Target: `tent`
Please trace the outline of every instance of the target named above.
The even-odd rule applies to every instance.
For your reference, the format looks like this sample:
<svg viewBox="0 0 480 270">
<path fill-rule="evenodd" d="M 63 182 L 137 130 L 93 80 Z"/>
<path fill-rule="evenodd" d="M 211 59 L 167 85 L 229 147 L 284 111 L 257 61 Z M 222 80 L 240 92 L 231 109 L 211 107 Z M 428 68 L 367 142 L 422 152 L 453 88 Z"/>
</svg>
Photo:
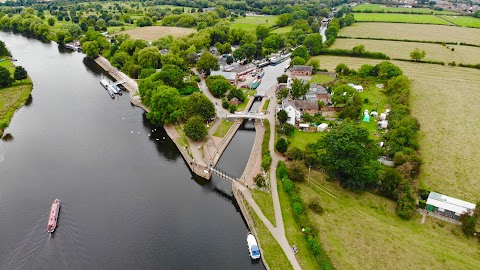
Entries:
<svg viewBox="0 0 480 270">
<path fill-rule="evenodd" d="M 364 114 L 362 121 L 367 122 L 371 121 L 370 120 L 370 116 L 368 110 L 366 110 L 365 109 Z"/>
</svg>

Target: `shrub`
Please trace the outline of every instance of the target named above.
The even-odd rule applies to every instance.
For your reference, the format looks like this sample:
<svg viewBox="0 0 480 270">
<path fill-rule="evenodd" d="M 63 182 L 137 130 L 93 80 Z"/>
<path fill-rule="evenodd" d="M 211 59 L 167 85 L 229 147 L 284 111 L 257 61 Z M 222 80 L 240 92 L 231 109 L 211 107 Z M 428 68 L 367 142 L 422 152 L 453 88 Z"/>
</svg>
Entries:
<svg viewBox="0 0 480 270">
<path fill-rule="evenodd" d="M 301 182 L 305 181 L 306 171 L 306 169 L 303 163 L 298 161 L 295 161 L 297 162 L 293 162 L 287 169 L 287 172 L 288 176 L 292 181 L 297 182 Z"/>
<path fill-rule="evenodd" d="M 283 154 L 284 153 L 287 151 L 288 147 L 288 143 L 286 139 L 282 137 L 283 138 L 278 139 L 275 146 L 276 150 Z"/>
<path fill-rule="evenodd" d="M 266 186 L 266 179 L 261 175 L 263 174 L 259 174 L 254 177 L 254 181 L 257 186 L 257 187 L 261 188 Z"/>
<path fill-rule="evenodd" d="M 466 236 L 472 236 L 476 231 L 476 226 L 478 219 L 478 217 L 472 213 L 470 212 L 466 212 L 468 213 L 463 213 L 460 218 L 460 220 L 462 223 L 462 230 Z"/>
<path fill-rule="evenodd" d="M 222 106 L 224 109 L 228 109 L 230 105 L 228 101 L 229 100 L 223 99 L 222 100 Z"/>
<path fill-rule="evenodd" d="M 298 202 L 294 202 L 293 205 L 293 211 L 295 216 L 299 216 L 303 213 L 303 209 L 301 205 L 302 204 Z"/>
<path fill-rule="evenodd" d="M 235 105 L 231 104 L 229 107 L 229 112 L 232 113 L 236 112 L 237 108 Z"/>
<path fill-rule="evenodd" d="M 286 193 L 290 195 L 294 190 L 294 186 L 292 181 L 287 178 L 283 180 L 284 190 L 285 188 Z"/>
<path fill-rule="evenodd" d="M 264 154 L 262 160 L 261 166 L 266 172 L 269 169 L 272 161 L 272 159 L 270 155 L 271 154 Z"/>
<path fill-rule="evenodd" d="M 324 213 L 324 211 L 320 204 L 318 200 L 314 200 L 309 203 L 308 208 L 314 212 L 315 213 L 320 215 Z"/>
</svg>

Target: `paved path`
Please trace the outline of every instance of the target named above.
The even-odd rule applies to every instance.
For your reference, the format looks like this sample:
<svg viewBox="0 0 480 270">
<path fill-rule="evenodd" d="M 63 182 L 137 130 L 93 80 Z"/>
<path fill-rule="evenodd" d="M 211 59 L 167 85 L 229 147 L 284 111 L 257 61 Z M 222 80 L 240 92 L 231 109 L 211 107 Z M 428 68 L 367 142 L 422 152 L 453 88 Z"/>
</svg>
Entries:
<svg viewBox="0 0 480 270">
<path fill-rule="evenodd" d="M 230 113 L 230 112 L 223 108 L 222 105 L 222 100 L 217 98 L 212 95 L 207 86 L 205 80 L 202 75 L 200 75 L 196 69 L 192 67 L 192 71 L 199 77 L 201 81 L 198 84 L 199 88 L 204 95 L 206 96 L 214 103 L 216 112 L 218 117 L 220 117 L 220 115 L 225 115 Z"/>
</svg>

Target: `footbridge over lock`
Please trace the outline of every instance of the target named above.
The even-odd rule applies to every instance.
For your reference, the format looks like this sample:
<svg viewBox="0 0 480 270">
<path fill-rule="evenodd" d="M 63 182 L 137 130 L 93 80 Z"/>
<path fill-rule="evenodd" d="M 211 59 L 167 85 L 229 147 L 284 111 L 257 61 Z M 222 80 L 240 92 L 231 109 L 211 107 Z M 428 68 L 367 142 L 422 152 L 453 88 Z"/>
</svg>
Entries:
<svg viewBox="0 0 480 270">
<path fill-rule="evenodd" d="M 225 118 L 230 119 L 247 119 L 262 120 L 268 117 L 267 116 L 265 113 L 249 112 L 238 112 L 240 113 L 227 114 L 226 113 Z"/>
</svg>

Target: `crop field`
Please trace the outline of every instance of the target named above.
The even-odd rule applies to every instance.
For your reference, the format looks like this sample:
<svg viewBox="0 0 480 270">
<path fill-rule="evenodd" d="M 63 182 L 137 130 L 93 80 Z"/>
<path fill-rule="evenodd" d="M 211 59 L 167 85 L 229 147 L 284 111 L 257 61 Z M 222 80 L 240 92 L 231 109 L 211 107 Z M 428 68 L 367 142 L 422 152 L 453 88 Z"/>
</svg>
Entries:
<svg viewBox="0 0 480 270">
<path fill-rule="evenodd" d="M 453 23 L 458 25 L 467 27 L 480 28 L 480 19 L 469 16 L 440 16 L 443 18 Z"/>
<path fill-rule="evenodd" d="M 480 259 L 478 255 L 478 240 L 465 237 L 462 232 L 460 226 L 453 225 L 428 217 L 425 223 L 421 224 L 421 216 L 417 215 L 410 221 L 401 220 L 395 213 L 395 202 L 369 193 L 355 193 L 347 191 L 337 184 L 325 181 L 324 175 L 312 170 L 310 184 L 299 184 L 300 192 L 306 203 L 317 199 L 325 211 L 323 215 L 318 215 L 308 210 L 309 217 L 319 230 L 319 241 L 329 256 L 336 269 L 364 269 L 379 270 L 388 269 L 392 270 L 411 269 L 477 269 L 480 264 Z M 332 196 L 328 195 L 324 190 L 328 191 Z"/>
<path fill-rule="evenodd" d="M 175 27 L 159 26 L 150 26 L 146 27 L 140 27 L 130 30 L 119 32 L 119 34 L 126 34 L 130 35 L 133 39 L 140 39 L 148 41 L 153 41 L 166 36 L 171 35 L 174 37 L 181 37 L 196 32 L 196 30 L 188 28 Z"/>
<path fill-rule="evenodd" d="M 459 63 L 468 64 L 480 64 L 480 48 L 476 47 L 455 45 L 449 45 L 443 46 L 440 44 L 406 42 L 389 41 L 353 39 L 337 39 L 332 47 L 336 49 L 351 49 L 356 46 L 360 45 L 364 45 L 366 50 L 369 51 L 382 52 L 392 58 L 406 59 L 410 59 L 410 53 L 416 48 L 423 50 L 426 52 L 425 60 L 449 62 L 455 61 L 458 65 Z"/>
<path fill-rule="evenodd" d="M 242 17 L 236 18 L 234 22 L 231 23 L 232 27 L 233 28 L 237 28 L 245 30 L 252 30 L 254 31 L 258 25 L 263 25 L 268 27 L 273 26 L 276 22 L 278 16 L 245 16 L 247 17 Z"/>
<path fill-rule="evenodd" d="M 403 13 L 412 13 L 410 12 L 429 14 L 456 14 L 455 12 L 445 11 L 438 11 L 431 9 L 421 8 L 417 8 L 395 7 L 388 7 L 384 5 L 378 4 L 371 4 L 367 3 L 354 7 L 353 10 L 356 11 L 366 11 L 381 12 L 385 12 L 396 13 L 394 12 Z"/>
<path fill-rule="evenodd" d="M 474 202 L 479 200 L 480 188 L 480 181 L 478 177 L 480 165 L 480 136 L 480 106 L 475 106 L 480 103 L 480 70 L 466 68 L 417 63 L 391 61 L 399 66 L 412 81 L 411 93 L 412 115 L 419 120 L 421 128 L 420 149 L 424 162 L 419 179 L 427 188 L 458 198 Z M 364 59 L 345 57 L 323 56 L 319 58 L 324 69 L 333 70 L 338 63 L 345 63 L 351 68 L 357 69 L 363 64 L 376 64 L 382 60 Z"/>
<path fill-rule="evenodd" d="M 355 20 L 359 22 L 393 22 L 404 23 L 427 24 L 432 24 L 447 25 L 452 24 L 440 18 L 433 15 L 423 15 L 411 14 L 375 13 L 354 13 Z"/>
<path fill-rule="evenodd" d="M 356 23 L 348 27 L 342 28 L 340 31 L 339 36 L 357 37 L 382 38 L 399 39 L 447 42 L 462 42 L 480 45 L 480 29 L 457 27 L 438 25 L 417 25 L 389 23 Z"/>
</svg>

